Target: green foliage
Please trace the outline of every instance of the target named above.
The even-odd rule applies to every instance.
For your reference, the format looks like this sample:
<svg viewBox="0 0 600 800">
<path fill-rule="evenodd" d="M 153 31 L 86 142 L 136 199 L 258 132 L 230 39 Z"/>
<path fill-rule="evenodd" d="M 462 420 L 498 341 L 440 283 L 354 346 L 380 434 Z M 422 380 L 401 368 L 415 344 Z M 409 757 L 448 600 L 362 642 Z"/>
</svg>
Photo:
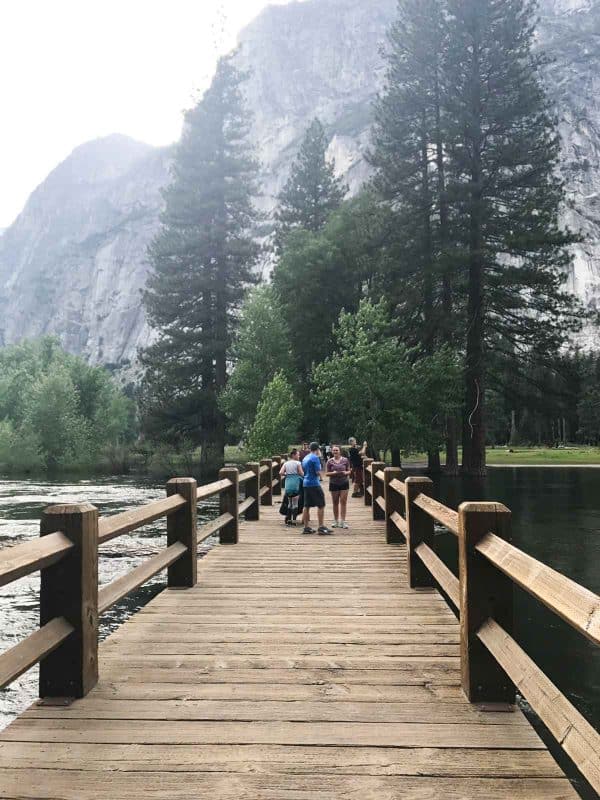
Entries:
<svg viewBox="0 0 600 800">
<path fill-rule="evenodd" d="M 291 230 L 300 229 L 315 233 L 322 230 L 332 212 L 338 208 L 349 189 L 335 174 L 335 165 L 325 159 L 328 144 L 323 125 L 315 118 L 307 130 L 298 155 L 292 166 L 290 176 L 278 198 L 279 206 L 276 217 L 277 221 L 277 243 L 280 248 Z"/>
<path fill-rule="evenodd" d="M 186 439 L 202 444 L 202 458 L 222 458 L 224 441 L 224 417 L 217 404 L 217 397 L 226 385 L 226 357 L 237 322 L 239 309 L 249 284 L 253 282 L 253 267 L 260 251 L 250 232 L 257 217 L 251 198 L 255 192 L 256 163 L 248 143 L 248 118 L 245 111 L 240 87 L 244 77 L 235 68 L 230 57 L 219 62 L 213 83 L 197 106 L 186 113 L 183 135 L 175 153 L 171 184 L 164 193 L 165 203 L 161 229 L 149 251 L 152 269 L 144 299 L 150 320 L 159 333 L 158 340 L 143 353 L 143 363 L 146 369 L 142 398 L 145 427 L 151 437 L 177 443 Z"/>
<path fill-rule="evenodd" d="M 264 457 L 265 453 L 277 453 L 287 451 L 291 443 L 296 441 L 301 419 L 301 409 L 298 400 L 294 395 L 293 387 L 282 372 L 278 372 L 265 388 L 258 406 L 255 419 L 248 436 L 247 449 L 250 457 L 257 458 Z"/>
<path fill-rule="evenodd" d="M 272 286 L 263 285 L 255 288 L 248 297 L 242 309 L 238 331 L 230 353 L 234 366 L 226 388 L 220 398 L 220 405 L 229 418 L 229 432 L 240 438 L 244 437 L 250 429 L 265 386 L 270 382 L 277 372 L 281 371 L 287 376 L 293 374 L 289 330 L 281 305 Z"/>
<path fill-rule="evenodd" d="M 54 339 L 47 338 L 37 341 L 30 341 L 0 350 L 0 463 L 12 470 L 33 470 L 41 468 L 74 468 L 95 465 L 102 456 L 131 442 L 135 437 L 135 416 L 133 403 L 119 390 L 106 370 L 86 365 L 83 360 L 65 353 Z"/>
<path fill-rule="evenodd" d="M 432 443 L 432 416 L 453 412 L 455 406 L 458 371 L 452 353 L 442 348 L 435 355 L 425 357 L 416 351 L 407 349 L 391 331 L 391 322 L 385 301 L 374 304 L 364 299 L 356 314 L 342 313 L 335 331 L 336 348 L 334 353 L 314 369 L 314 399 L 319 407 L 345 428 L 339 432 L 346 436 L 358 430 L 379 450 L 396 447 L 406 452 L 416 451 Z"/>
</svg>

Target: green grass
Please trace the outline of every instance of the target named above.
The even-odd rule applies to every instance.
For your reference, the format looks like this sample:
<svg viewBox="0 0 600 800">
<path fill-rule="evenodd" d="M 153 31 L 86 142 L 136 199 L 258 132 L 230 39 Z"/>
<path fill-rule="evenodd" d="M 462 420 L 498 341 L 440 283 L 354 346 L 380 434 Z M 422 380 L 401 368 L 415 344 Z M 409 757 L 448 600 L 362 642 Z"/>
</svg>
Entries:
<svg viewBox="0 0 600 800">
<path fill-rule="evenodd" d="M 507 447 L 487 448 L 487 464 L 492 465 L 529 465 L 533 466 L 554 465 L 560 466 L 577 465 L 591 465 L 600 464 L 600 448 L 587 446 L 569 446 L 559 449 L 551 448 L 515 447 L 511 449 Z M 425 453 L 412 455 L 402 460 L 406 466 L 415 465 L 423 465 L 428 460 Z M 444 463 L 444 456 L 442 452 L 442 463 Z M 461 456 L 459 451 L 459 461 Z"/>
</svg>

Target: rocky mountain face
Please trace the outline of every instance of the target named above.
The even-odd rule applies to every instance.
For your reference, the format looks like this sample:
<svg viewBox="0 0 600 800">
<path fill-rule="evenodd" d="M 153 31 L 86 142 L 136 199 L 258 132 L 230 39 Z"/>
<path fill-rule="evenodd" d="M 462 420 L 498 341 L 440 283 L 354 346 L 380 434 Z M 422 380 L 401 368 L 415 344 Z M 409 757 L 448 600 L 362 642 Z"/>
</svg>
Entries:
<svg viewBox="0 0 600 800">
<path fill-rule="evenodd" d="M 81 146 L 32 194 L 22 214 L 0 239 L 0 343 L 10 343 L 26 337 L 55 332 L 70 351 L 84 355 L 91 361 L 127 368 L 151 336 L 139 298 L 147 276 L 146 248 L 158 226 L 162 188 L 168 180 L 169 149 L 155 149 L 121 136 L 113 136 Z M 320 116 L 331 136 L 329 153 L 354 191 L 369 175 L 362 154 L 368 141 L 372 101 L 384 73 L 380 52 L 386 30 L 395 16 L 396 0 L 307 0 L 268 8 L 241 34 L 237 62 L 251 73 L 246 86 L 249 107 L 254 113 L 254 137 L 261 162 L 263 191 L 257 203 L 270 212 L 308 123 L 316 116 Z M 571 202 L 564 219 L 587 237 L 577 248 L 569 285 L 589 306 L 600 307 L 600 42 L 600 2 L 596 0 L 541 0 L 539 40 L 555 59 L 548 69 L 548 86 L 556 101 L 564 147 L 563 170 Z M 593 347 L 594 333 L 588 330 L 583 341 Z"/>
</svg>

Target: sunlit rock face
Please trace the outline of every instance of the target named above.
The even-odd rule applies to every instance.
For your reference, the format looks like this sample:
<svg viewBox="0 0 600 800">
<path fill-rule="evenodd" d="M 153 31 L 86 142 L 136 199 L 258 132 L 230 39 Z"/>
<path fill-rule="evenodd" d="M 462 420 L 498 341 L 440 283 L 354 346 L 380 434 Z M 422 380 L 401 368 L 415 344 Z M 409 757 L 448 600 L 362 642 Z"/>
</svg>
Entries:
<svg viewBox="0 0 600 800">
<path fill-rule="evenodd" d="M 148 271 L 146 248 L 158 228 L 162 186 L 168 181 L 169 150 L 155 149 L 119 135 L 82 145 L 32 194 L 22 214 L 0 239 L 0 342 L 8 343 L 46 333 L 56 333 L 68 349 L 93 361 L 127 368 L 151 336 L 139 299 Z M 368 142 L 372 102 L 385 72 L 380 53 L 386 30 L 395 17 L 396 0 L 308 0 L 267 9 L 241 34 L 237 63 L 249 72 L 245 93 L 254 116 L 253 135 L 261 163 L 262 193 L 257 202 L 264 211 L 271 212 L 308 123 L 317 115 L 323 120 L 330 137 L 329 153 L 354 192 L 369 175 L 363 154 Z M 565 220 L 587 238 L 577 249 L 568 284 L 589 306 L 600 306 L 600 47 L 600 2 L 596 0 L 543 0 L 540 7 L 539 41 L 556 59 L 548 68 L 548 87 L 556 102 L 564 148 L 563 172 L 573 207 L 565 210 Z M 591 327 L 581 338 L 586 347 L 597 344 Z"/>
</svg>

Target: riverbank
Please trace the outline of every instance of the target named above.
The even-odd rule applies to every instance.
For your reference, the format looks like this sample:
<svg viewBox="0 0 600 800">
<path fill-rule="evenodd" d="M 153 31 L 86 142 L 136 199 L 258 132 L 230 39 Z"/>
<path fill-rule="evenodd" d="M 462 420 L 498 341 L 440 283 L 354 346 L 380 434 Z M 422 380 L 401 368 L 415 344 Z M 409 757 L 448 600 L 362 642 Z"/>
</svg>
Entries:
<svg viewBox="0 0 600 800">
<path fill-rule="evenodd" d="M 491 467 L 516 467 L 529 466 L 552 467 L 600 467 L 600 448 L 585 446 L 568 446 L 561 448 L 487 448 L 487 464 Z M 403 465 L 407 467 L 426 467 L 426 458 L 424 454 L 417 454 L 403 459 Z M 446 462 L 442 453 L 442 465 Z"/>
</svg>

